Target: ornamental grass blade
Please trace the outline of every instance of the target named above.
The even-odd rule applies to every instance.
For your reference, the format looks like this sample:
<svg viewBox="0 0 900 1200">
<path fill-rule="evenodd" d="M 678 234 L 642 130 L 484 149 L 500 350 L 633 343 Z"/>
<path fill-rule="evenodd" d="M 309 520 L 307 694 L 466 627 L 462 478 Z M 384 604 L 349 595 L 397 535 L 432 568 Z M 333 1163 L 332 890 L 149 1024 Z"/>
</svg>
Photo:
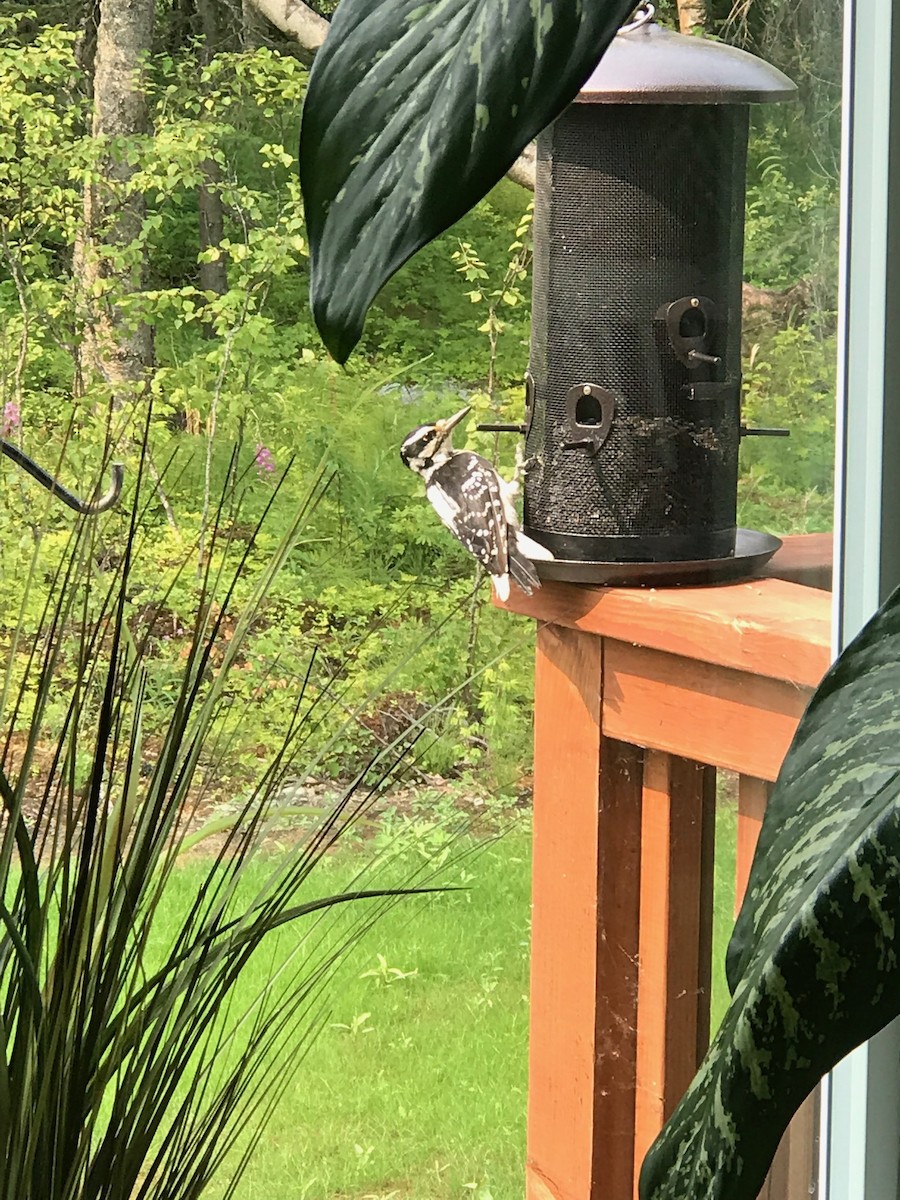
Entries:
<svg viewBox="0 0 900 1200">
<path fill-rule="evenodd" d="M 645 1159 L 640 1186 L 640 1200 L 755 1200 L 787 1123 L 817 1081 L 845 1055 L 900 1013 L 900 670 L 900 593 L 898 589 L 829 671 L 807 709 L 781 771 L 765 818 L 745 900 L 728 951 L 727 972 L 733 1000 L 696 1078 Z"/>
<path fill-rule="evenodd" d="M 311 301 L 316 323 L 329 350 L 340 363 L 346 361 L 361 335 L 368 306 L 384 283 L 420 248 L 460 218 L 499 181 L 526 144 L 570 103 L 633 7 L 633 0 L 341 0 L 328 36 L 314 63 L 303 115 L 299 161 L 312 261 Z"/>
<path fill-rule="evenodd" d="M 366 815 L 391 781 L 405 778 L 422 728 L 410 727 L 376 753 L 286 855 L 266 856 L 265 839 L 289 781 L 307 775 L 309 728 L 324 707 L 339 702 L 342 680 L 314 679 L 315 643 L 309 643 L 309 670 L 284 708 L 281 744 L 240 799 L 222 844 L 196 865 L 190 892 L 173 908 L 181 853 L 235 737 L 235 708 L 247 699 L 231 685 L 247 637 L 266 611 L 269 592 L 328 486 L 327 473 L 311 481 L 307 503 L 294 512 L 270 561 L 239 601 L 236 591 L 281 485 L 247 538 L 230 539 L 231 515 L 240 509 L 239 472 L 233 470 L 204 538 L 207 550 L 194 626 L 164 706 L 147 701 L 160 672 L 152 633 L 175 582 L 161 589 L 155 615 L 139 620 L 130 568 L 142 552 L 141 470 L 131 515 L 110 565 L 98 566 L 104 536 L 91 520 L 77 526 L 35 626 L 24 623 L 16 663 L 0 693 L 0 1200 L 200 1200 L 216 1170 L 236 1180 L 288 1073 L 323 1022 L 323 993 L 346 950 L 399 898 L 434 891 L 437 864 L 397 865 L 403 878 L 379 880 L 377 855 L 359 871 L 348 889 L 317 894 L 316 869 L 338 840 Z M 254 957 L 260 973 L 246 975 Z"/>
</svg>

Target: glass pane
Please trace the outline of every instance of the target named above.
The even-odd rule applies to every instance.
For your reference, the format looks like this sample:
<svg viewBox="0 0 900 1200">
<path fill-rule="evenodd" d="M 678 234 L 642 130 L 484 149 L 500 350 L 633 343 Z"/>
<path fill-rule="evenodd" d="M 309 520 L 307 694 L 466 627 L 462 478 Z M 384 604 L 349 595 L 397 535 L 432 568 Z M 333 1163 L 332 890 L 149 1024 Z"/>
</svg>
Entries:
<svg viewBox="0 0 900 1200">
<path fill-rule="evenodd" d="M 402 783 L 375 806 L 339 810 L 351 836 L 330 868 L 340 889 L 387 853 L 386 879 L 433 876 L 459 890 L 375 928 L 276 1132 L 269 1132 L 239 1200 L 264 1187 L 268 1161 L 296 1180 L 296 1146 L 307 1200 L 341 1196 L 506 1198 L 522 1194 L 526 1159 L 568 1195 L 628 1196 L 643 1154 L 681 1097 L 728 1002 L 722 962 L 771 782 L 827 654 L 836 345 L 841 37 L 840 0 L 660 0 L 657 26 L 630 32 L 632 47 L 679 27 L 694 34 L 683 64 L 723 41 L 780 68 L 799 88 L 796 103 L 698 102 L 673 83 L 656 104 L 641 96 L 572 106 L 524 165 L 393 278 L 374 303 L 359 350 L 346 372 L 328 360 L 308 314 L 309 267 L 293 155 L 307 71 L 282 33 L 259 23 L 258 4 L 179 0 L 134 34 L 134 68 L 104 74 L 138 81 L 143 114 L 121 129 L 91 74 L 117 42 L 95 34 L 96 3 L 76 12 L 0 18 L 0 102 L 10 134 L 0 143 L 0 438 L 40 459 L 86 497 L 120 454 L 133 481 L 146 466 L 140 553 L 123 555 L 129 525 L 120 510 L 84 545 L 85 591 L 63 611 L 59 675 L 33 746 L 21 727 L 42 695 L 35 671 L 47 589 L 60 567 L 71 518 L 3 457 L 0 575 L 4 661 L 3 772 L 32 771 L 21 787 L 39 844 L 59 844 L 47 798 L 128 781 L 122 813 L 192 741 L 170 723 L 186 675 L 193 696 L 231 663 L 220 723 L 184 805 L 197 819 L 185 838 L 255 836 L 257 781 L 272 804 L 266 848 L 288 864 L 327 816 L 340 782 L 409 747 Z M 507 478 L 521 474 L 528 549 L 493 595 L 464 538 L 454 540 L 397 453 L 409 432 L 470 407 L 455 446 L 484 456 Z M 131 637 L 148 667 L 116 728 L 128 767 L 90 759 L 100 654 L 121 564 L 133 566 L 123 598 L 122 678 L 139 679 Z M 811 1100 L 774 1163 L 765 1200 L 815 1196 L 816 1099 Z M 77 669 L 93 679 L 70 746 L 68 701 Z M 209 621 L 222 635 L 207 654 L 192 645 Z M 528 868 L 534 867 L 530 984 L 528 980 Z M 283 557 L 281 581 L 263 595 L 271 554 Z M 806 534 L 766 566 L 776 538 Z M 215 591 L 234 567 L 235 591 Z"/>
<path fill-rule="evenodd" d="M 798 5 L 736 4 L 724 29 L 727 40 L 757 51 L 792 77 L 800 90 L 797 104 L 756 108 L 751 131 L 748 179 L 744 305 L 744 346 L 745 418 L 747 426 L 788 430 L 790 438 L 751 437 L 742 444 L 740 522 L 784 534 L 832 530 L 840 162 L 842 4 L 837 0 L 809 0 Z"/>
</svg>

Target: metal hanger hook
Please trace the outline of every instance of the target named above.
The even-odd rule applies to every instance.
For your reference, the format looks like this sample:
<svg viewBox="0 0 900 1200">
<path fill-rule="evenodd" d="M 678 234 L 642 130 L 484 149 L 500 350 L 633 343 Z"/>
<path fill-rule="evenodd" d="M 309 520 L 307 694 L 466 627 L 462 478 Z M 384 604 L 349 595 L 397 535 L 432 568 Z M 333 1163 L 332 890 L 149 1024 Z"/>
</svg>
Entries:
<svg viewBox="0 0 900 1200">
<path fill-rule="evenodd" d="M 645 24 L 653 20 L 656 11 L 654 3 L 646 2 L 639 5 L 634 11 L 630 19 L 627 23 L 620 27 L 619 32 L 625 33 L 630 32 L 641 27 Z"/>
<path fill-rule="evenodd" d="M 17 447 L 4 439 L 0 439 L 0 450 L 52 494 L 56 496 L 72 510 L 83 515 L 97 515 L 113 507 L 118 501 L 121 495 L 124 476 L 124 466 L 120 463 L 111 464 L 110 484 L 105 493 L 89 501 L 80 498 L 70 491 Z"/>
</svg>

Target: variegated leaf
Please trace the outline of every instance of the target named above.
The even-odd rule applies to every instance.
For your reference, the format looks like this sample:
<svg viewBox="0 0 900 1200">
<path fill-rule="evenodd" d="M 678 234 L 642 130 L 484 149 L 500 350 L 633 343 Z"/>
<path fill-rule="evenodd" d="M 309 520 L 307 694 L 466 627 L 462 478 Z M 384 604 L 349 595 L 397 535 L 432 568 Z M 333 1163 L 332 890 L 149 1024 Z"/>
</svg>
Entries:
<svg viewBox="0 0 900 1200">
<path fill-rule="evenodd" d="M 300 151 L 300 170 L 312 260 L 312 307 L 320 333 L 335 358 L 345 362 L 361 335 L 367 309 L 379 289 L 411 255 L 469 210 L 504 174 L 526 144 L 572 100 L 634 4 L 634 0 L 341 0 L 328 36 L 314 63 L 303 117 Z"/>
<path fill-rule="evenodd" d="M 728 977 L 733 996 L 727 1015 L 692 1085 L 647 1156 L 641 1176 L 640 1200 L 755 1200 L 786 1124 L 813 1086 L 838 1060 L 900 1013 L 900 595 L 898 589 L 829 671 L 806 711 L 781 772 L 764 821 L 745 900 L 728 952 Z"/>
</svg>

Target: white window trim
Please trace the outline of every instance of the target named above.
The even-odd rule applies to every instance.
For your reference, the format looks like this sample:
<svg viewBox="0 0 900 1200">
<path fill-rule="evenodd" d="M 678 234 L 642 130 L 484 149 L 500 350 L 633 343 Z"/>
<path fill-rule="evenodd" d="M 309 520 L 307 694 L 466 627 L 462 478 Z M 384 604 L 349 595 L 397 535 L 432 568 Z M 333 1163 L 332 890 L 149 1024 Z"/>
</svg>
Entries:
<svg viewBox="0 0 900 1200">
<path fill-rule="evenodd" d="M 900 11 L 895 15 L 891 0 L 846 0 L 844 34 L 841 262 L 835 535 L 834 644 L 837 650 L 848 643 L 900 579 L 900 327 L 894 323 L 900 318 Z M 896 1022 L 840 1063 L 825 1083 L 819 1196 L 826 1200 L 900 1200 L 900 1022 Z"/>
</svg>

